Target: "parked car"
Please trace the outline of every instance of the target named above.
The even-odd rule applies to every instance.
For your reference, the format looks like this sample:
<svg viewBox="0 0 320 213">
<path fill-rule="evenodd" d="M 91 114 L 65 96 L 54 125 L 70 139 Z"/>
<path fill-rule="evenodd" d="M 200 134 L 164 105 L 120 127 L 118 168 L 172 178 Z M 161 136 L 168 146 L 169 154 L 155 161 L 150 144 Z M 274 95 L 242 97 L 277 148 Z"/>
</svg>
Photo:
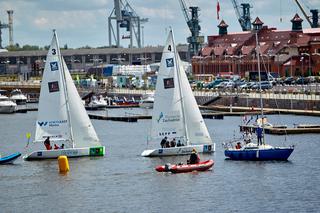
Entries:
<svg viewBox="0 0 320 213">
<path fill-rule="evenodd" d="M 217 79 L 207 84 L 205 87 L 206 88 L 210 89 L 215 87 L 217 85 L 221 83 L 221 82 L 225 82 L 224 81 L 223 79 Z"/>
<path fill-rule="evenodd" d="M 239 86 L 240 89 L 251 89 L 253 85 L 254 86 L 256 83 L 254 82 L 249 82 L 243 85 Z"/>
<path fill-rule="evenodd" d="M 261 82 L 261 89 L 271 89 L 272 87 L 272 83 L 271 83 L 268 81 L 265 81 Z M 258 81 L 256 84 L 252 86 L 252 89 L 260 89 L 260 84 Z"/>
<path fill-rule="evenodd" d="M 307 84 L 309 83 L 309 79 L 308 78 L 300 77 L 293 83 L 302 85 Z"/>
<path fill-rule="evenodd" d="M 295 79 L 292 77 L 288 77 L 284 79 L 282 83 L 285 84 L 289 84 L 289 85 L 293 84 L 293 83 Z"/>
</svg>

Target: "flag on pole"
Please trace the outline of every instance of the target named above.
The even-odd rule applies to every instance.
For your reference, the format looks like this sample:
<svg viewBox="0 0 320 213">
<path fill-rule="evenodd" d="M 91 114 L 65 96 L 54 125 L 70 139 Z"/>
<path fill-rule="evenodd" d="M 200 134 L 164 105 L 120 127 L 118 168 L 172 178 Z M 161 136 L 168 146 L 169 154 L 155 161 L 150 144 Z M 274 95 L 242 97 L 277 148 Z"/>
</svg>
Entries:
<svg viewBox="0 0 320 213">
<path fill-rule="evenodd" d="M 217 13 L 217 20 L 221 19 L 220 18 L 219 16 L 220 8 L 219 0 L 217 2 L 217 9 L 216 7 Z"/>
</svg>

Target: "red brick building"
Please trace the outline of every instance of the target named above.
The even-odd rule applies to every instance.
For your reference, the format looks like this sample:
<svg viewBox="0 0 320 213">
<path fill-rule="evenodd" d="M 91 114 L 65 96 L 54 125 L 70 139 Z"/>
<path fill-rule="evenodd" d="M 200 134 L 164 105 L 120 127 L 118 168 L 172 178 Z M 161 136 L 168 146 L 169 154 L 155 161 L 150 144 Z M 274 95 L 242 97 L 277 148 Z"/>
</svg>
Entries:
<svg viewBox="0 0 320 213">
<path fill-rule="evenodd" d="M 211 74 L 216 76 L 222 73 L 231 73 L 244 77 L 249 71 L 258 71 L 257 59 L 257 55 L 255 50 L 256 44 L 255 34 L 257 34 L 261 52 L 261 71 L 277 72 L 281 76 L 299 76 L 320 75 L 320 28 L 302 29 L 302 19 L 296 14 L 291 21 L 292 23 L 292 30 L 278 30 L 275 28 L 271 28 L 264 26 L 262 21 L 257 17 L 253 23 L 253 30 L 248 32 L 228 33 L 227 30 L 228 25 L 222 20 L 218 26 L 219 30 L 219 35 L 208 36 L 208 45 L 201 50 L 198 56 L 194 56 L 192 60 L 193 75 L 197 76 Z"/>
</svg>

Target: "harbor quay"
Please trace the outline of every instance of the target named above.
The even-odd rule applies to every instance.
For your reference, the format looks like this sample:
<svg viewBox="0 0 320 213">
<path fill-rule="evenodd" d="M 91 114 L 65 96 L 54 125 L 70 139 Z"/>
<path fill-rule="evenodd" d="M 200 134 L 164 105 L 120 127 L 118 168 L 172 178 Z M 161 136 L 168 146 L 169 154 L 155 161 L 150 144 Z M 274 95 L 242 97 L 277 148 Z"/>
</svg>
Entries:
<svg viewBox="0 0 320 213">
<path fill-rule="evenodd" d="M 315 111 L 320 111 L 320 84 L 316 83 L 315 84 L 301 85 L 276 86 L 269 90 L 263 90 L 261 95 L 263 99 L 266 108 L 275 109 Z M 260 96 L 260 93 L 254 90 L 249 89 L 245 90 L 229 89 L 208 89 L 198 90 L 194 89 L 193 92 L 196 98 L 198 105 L 206 107 L 219 106 L 216 110 L 223 109 L 220 107 L 228 107 L 221 111 L 237 111 L 237 109 L 236 107 L 240 107 L 238 111 L 244 111 L 252 110 L 252 108 L 259 108 L 260 104 L 259 100 Z M 83 97 L 90 93 L 106 96 L 113 98 L 115 97 L 140 100 L 142 95 L 155 92 L 153 90 L 118 88 L 112 88 L 96 87 L 92 88 L 78 87 L 79 94 Z M 10 91 L 15 89 L 19 89 L 29 97 L 30 101 L 34 101 L 39 97 L 40 91 L 40 83 L 30 82 L 0 82 L 0 90 L 5 90 Z"/>
</svg>

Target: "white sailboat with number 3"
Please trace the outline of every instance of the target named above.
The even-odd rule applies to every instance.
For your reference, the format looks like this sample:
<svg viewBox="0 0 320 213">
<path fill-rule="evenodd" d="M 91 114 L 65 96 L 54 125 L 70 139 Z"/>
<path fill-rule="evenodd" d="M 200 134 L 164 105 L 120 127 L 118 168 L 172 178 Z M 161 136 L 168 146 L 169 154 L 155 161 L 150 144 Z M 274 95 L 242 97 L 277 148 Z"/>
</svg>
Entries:
<svg viewBox="0 0 320 213">
<path fill-rule="evenodd" d="M 175 46 L 173 32 L 170 30 L 166 44 L 163 51 L 161 62 L 157 78 L 155 97 L 152 119 L 151 136 L 149 141 L 148 139 L 148 148 L 142 152 L 142 156 L 147 157 L 180 155 L 191 154 L 193 149 L 195 149 L 200 153 L 211 153 L 215 151 L 215 145 L 212 141 L 197 104 L 185 72 L 181 64 L 180 58 Z M 176 146 L 168 148 L 161 148 L 149 149 L 149 145 L 151 147 L 160 146 L 160 142 L 165 136 L 169 140 L 175 139 L 176 143 L 185 144 L 182 146 Z"/>
<path fill-rule="evenodd" d="M 57 35 L 54 29 L 52 42 L 47 55 L 45 67 L 41 84 L 41 89 L 38 110 L 38 115 L 36 123 L 36 130 L 34 143 L 31 144 L 34 151 L 24 156 L 25 160 L 56 158 L 61 155 L 65 155 L 69 157 L 96 156 L 103 156 L 105 153 L 105 147 L 101 145 L 93 126 L 82 103 L 81 99 L 74 84 L 65 62 L 60 52 Z M 52 149 L 46 150 L 43 141 L 50 136 L 51 147 L 55 144 L 61 148 L 57 149 Z"/>
</svg>

